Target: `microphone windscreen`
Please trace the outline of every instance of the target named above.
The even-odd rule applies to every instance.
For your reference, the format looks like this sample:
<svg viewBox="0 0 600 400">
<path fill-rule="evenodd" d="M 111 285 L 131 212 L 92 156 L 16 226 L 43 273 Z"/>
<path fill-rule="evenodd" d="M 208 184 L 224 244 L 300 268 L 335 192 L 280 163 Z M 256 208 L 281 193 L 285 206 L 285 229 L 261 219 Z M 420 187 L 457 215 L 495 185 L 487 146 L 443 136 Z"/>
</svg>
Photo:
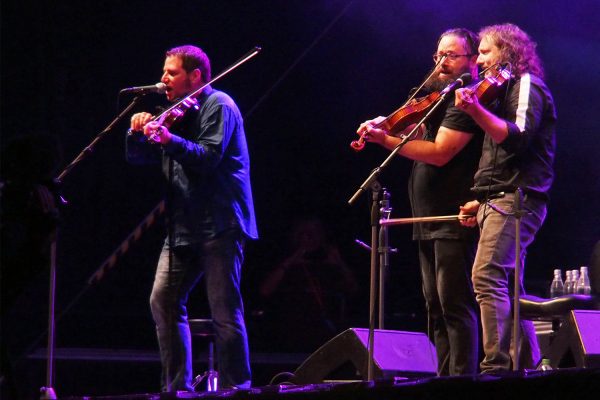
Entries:
<svg viewBox="0 0 600 400">
<path fill-rule="evenodd" d="M 463 82 L 463 86 L 464 86 L 468 85 L 471 81 L 472 79 L 472 75 L 469 73 L 464 73 L 458 78 Z"/>
<path fill-rule="evenodd" d="M 164 94 L 166 92 L 167 86 L 162 82 L 160 82 L 155 85 L 157 89 L 157 93 Z"/>
</svg>

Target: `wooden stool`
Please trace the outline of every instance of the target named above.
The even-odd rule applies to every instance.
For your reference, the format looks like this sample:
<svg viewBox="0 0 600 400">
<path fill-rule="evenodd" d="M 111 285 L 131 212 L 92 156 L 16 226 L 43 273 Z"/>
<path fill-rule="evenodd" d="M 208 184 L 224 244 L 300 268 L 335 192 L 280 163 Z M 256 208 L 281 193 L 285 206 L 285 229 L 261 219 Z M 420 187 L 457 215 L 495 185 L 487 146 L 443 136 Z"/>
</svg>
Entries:
<svg viewBox="0 0 600 400">
<path fill-rule="evenodd" d="M 207 379 L 207 392 L 214 392 L 218 390 L 218 373 L 214 368 L 214 349 L 215 335 L 213 321 L 212 319 L 189 319 L 188 321 L 192 337 L 202 337 L 208 339 L 208 370 L 196 377 L 193 382 L 192 385 L 194 389 L 205 379 Z"/>
</svg>

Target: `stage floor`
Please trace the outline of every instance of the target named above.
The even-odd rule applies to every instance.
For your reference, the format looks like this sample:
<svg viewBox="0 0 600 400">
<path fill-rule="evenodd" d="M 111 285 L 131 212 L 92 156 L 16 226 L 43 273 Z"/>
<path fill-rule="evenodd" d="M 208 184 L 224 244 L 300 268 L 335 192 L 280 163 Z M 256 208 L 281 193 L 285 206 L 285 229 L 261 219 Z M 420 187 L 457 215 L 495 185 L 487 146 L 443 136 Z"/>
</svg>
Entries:
<svg viewBox="0 0 600 400">
<path fill-rule="evenodd" d="M 600 368 L 565 368 L 543 372 L 539 371 L 526 371 L 498 376 L 482 375 L 455 377 L 407 376 L 375 381 L 329 381 L 325 383 L 310 382 L 302 385 L 287 384 L 290 375 L 306 358 L 308 354 L 253 353 L 251 358 L 255 387 L 249 390 L 223 390 L 213 393 L 200 392 L 188 393 L 159 393 L 160 363 L 156 351 L 105 349 L 72 349 L 59 348 L 56 353 L 54 390 L 60 400 L 109 400 L 134 399 L 138 400 L 195 399 L 333 399 L 400 399 L 404 400 L 423 399 L 472 399 L 527 400 L 571 399 L 584 400 L 597 398 L 600 391 Z M 18 396 L 0 396 L 4 400 L 17 400 L 40 399 L 39 389 L 45 381 L 46 363 L 44 349 L 39 349 L 30 355 L 18 382 L 21 390 Z M 199 361 L 195 365 L 195 371 L 204 371 L 207 365 Z M 342 379 L 361 379 L 359 374 L 344 374 Z M 206 354 L 198 354 L 198 360 L 204 360 Z"/>
<path fill-rule="evenodd" d="M 483 375 L 463 377 L 438 377 L 386 380 L 371 382 L 360 381 L 335 382 L 301 385 L 290 385 L 282 384 L 259 387 L 248 390 L 224 390 L 212 393 L 190 392 L 139 394 L 127 394 L 115 396 L 101 396 L 59 397 L 64 400 L 120 400 L 125 399 L 148 400 L 191 399 L 321 399 L 400 399 L 404 400 L 421 399 L 497 399 L 501 400 L 524 399 L 544 400 L 555 399 L 590 399 L 597 398 L 600 388 L 600 369 L 565 369 L 542 372 L 529 371 L 498 376 Z"/>
</svg>

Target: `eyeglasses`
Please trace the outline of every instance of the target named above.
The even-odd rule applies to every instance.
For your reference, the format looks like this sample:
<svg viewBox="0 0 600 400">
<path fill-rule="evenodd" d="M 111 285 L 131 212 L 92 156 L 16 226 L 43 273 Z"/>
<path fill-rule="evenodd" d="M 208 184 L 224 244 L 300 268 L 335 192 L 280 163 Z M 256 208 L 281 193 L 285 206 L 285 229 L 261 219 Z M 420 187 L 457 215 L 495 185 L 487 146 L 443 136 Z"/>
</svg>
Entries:
<svg viewBox="0 0 600 400">
<path fill-rule="evenodd" d="M 459 54 L 447 53 L 443 53 L 441 54 L 433 54 L 433 59 L 435 63 L 437 63 L 444 57 L 445 57 L 451 61 L 454 61 L 460 57 L 466 57 L 473 56 L 473 54 Z"/>
</svg>

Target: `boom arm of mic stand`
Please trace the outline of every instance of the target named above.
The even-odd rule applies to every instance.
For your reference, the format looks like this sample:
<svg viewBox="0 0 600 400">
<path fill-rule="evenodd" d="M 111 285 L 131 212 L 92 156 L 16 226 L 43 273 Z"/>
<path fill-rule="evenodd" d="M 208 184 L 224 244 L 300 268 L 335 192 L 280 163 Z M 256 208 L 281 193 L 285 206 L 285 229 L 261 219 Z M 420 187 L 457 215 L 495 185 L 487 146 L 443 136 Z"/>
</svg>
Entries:
<svg viewBox="0 0 600 400">
<path fill-rule="evenodd" d="M 91 143 L 82 150 L 79 154 L 61 173 L 58 177 L 58 181 L 61 182 L 67 174 L 89 154 L 93 152 L 94 146 L 107 134 L 108 134 L 121 119 L 132 110 L 134 106 L 138 104 L 138 103 L 141 98 L 140 96 L 136 96 L 124 110 L 103 130 L 97 135 Z"/>
<path fill-rule="evenodd" d="M 348 202 L 349 205 L 353 205 L 360 195 L 370 187 L 372 183 L 388 165 L 394 157 L 399 151 L 413 136 L 421 124 L 428 120 L 431 114 L 442 104 L 446 97 L 446 94 L 443 94 L 420 121 L 416 125 L 392 151 L 384 161 L 376 168 L 370 174 L 351 198 Z"/>
</svg>

